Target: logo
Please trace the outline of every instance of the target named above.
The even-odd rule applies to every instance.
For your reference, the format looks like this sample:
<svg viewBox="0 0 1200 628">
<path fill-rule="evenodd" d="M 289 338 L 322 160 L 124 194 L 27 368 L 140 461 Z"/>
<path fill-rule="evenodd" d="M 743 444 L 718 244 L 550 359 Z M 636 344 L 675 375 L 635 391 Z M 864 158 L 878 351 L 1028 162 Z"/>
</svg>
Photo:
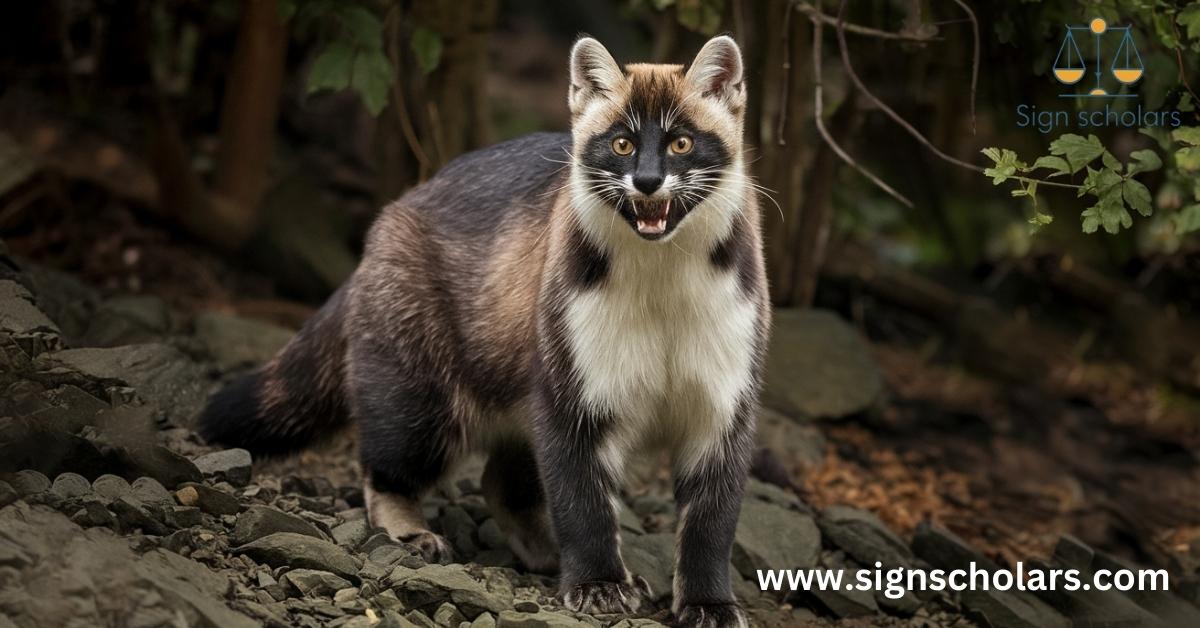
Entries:
<svg viewBox="0 0 1200 628">
<path fill-rule="evenodd" d="M 1122 86 L 1131 85 L 1139 81 L 1144 75 L 1145 68 L 1133 38 L 1130 26 L 1110 26 L 1104 19 L 1096 17 L 1085 26 L 1065 25 L 1066 32 L 1053 65 L 1053 74 L 1056 80 L 1065 85 L 1093 85 L 1086 92 L 1059 94 L 1063 97 L 1112 98 L 1133 98 L 1137 94 L 1121 93 L 1110 93 L 1104 86 L 1106 77 L 1110 76 Z M 1081 39 L 1085 41 L 1084 48 L 1090 48 L 1086 57 L 1078 44 Z M 1120 40 L 1115 49 L 1110 47 L 1114 40 Z M 1105 50 L 1111 50 L 1111 56 L 1105 56 Z M 1120 90 L 1120 85 L 1112 91 Z"/>
</svg>

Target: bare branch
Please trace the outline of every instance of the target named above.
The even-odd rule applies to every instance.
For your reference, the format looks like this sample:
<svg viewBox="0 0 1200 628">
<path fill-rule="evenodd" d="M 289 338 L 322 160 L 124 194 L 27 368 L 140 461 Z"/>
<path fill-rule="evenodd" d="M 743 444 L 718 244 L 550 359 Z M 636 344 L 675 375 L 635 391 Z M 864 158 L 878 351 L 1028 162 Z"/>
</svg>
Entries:
<svg viewBox="0 0 1200 628">
<path fill-rule="evenodd" d="M 877 176 L 856 162 L 835 140 L 826 127 L 823 120 L 823 77 L 821 60 L 822 54 L 822 36 L 823 28 L 822 21 L 819 17 L 810 15 L 814 30 L 813 39 L 814 91 L 814 116 L 817 129 L 824 140 L 841 159 L 856 170 L 882 190 L 890 195 L 907 208 L 913 208 L 914 204 L 904 196 L 888 185 Z"/>
<path fill-rule="evenodd" d="M 777 143 L 780 147 L 785 145 L 785 131 L 790 93 L 791 57 L 791 46 L 790 42 L 792 18 L 793 11 L 790 7 L 785 10 L 782 35 L 782 73 L 780 83 L 780 94 L 779 98 L 780 106 L 777 122 Z"/>
<path fill-rule="evenodd" d="M 884 39 L 908 41 L 925 43 L 937 39 L 931 36 L 908 35 L 908 34 L 886 31 L 856 24 L 846 24 L 846 30 L 856 34 Z M 837 19 L 822 12 L 805 0 L 792 0 L 791 6 L 809 16 L 811 20 L 833 26 L 839 23 Z"/>
<path fill-rule="evenodd" d="M 976 114 L 976 100 L 978 75 L 980 63 L 981 48 L 979 24 L 976 16 L 974 12 L 965 0 L 954 0 L 963 10 L 967 14 L 972 26 L 973 38 L 973 53 L 972 74 L 970 92 L 970 107 L 973 136 L 977 133 Z"/>
</svg>

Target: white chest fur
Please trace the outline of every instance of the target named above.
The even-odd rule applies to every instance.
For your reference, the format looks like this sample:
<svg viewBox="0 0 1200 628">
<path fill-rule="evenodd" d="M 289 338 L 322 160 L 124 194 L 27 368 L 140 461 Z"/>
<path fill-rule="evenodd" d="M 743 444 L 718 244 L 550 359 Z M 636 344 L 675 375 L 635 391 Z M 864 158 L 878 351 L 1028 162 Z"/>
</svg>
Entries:
<svg viewBox="0 0 1200 628">
<path fill-rule="evenodd" d="M 616 473 L 626 452 L 643 444 L 662 443 L 672 448 L 677 466 L 690 467 L 715 447 L 732 422 L 739 400 L 751 384 L 757 317 L 756 305 L 740 291 L 736 272 L 715 268 L 705 250 L 688 250 L 674 244 L 637 241 L 611 252 L 608 275 L 601 285 L 571 297 L 566 310 L 571 348 L 582 383 L 584 401 L 595 410 L 615 415 L 618 427 L 606 447 L 605 458 Z"/>
</svg>

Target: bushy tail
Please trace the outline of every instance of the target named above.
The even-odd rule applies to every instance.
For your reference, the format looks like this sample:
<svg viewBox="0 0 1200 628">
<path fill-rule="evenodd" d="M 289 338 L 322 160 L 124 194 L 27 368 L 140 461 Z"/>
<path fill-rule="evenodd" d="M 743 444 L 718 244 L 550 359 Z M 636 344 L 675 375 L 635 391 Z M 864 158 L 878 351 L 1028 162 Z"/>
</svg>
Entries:
<svg viewBox="0 0 1200 628">
<path fill-rule="evenodd" d="M 208 442 L 244 448 L 257 455 L 277 455 L 295 452 L 346 423 L 348 415 L 343 389 L 345 338 L 342 327 L 347 289 L 344 284 L 270 362 L 252 373 L 237 378 L 210 399 L 199 420 L 199 431 Z"/>
</svg>

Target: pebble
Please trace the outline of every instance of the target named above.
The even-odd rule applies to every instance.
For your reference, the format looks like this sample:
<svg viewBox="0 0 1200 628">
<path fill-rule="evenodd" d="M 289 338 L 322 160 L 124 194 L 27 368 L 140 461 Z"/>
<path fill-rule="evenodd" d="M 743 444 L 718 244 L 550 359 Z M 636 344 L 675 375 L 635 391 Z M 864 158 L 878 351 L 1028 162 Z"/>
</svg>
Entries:
<svg viewBox="0 0 1200 628">
<path fill-rule="evenodd" d="M 251 479 L 252 463 L 251 455 L 246 449 L 234 448 L 202 455 L 192 461 L 195 465 L 206 478 L 213 478 L 219 481 L 226 481 L 237 487 L 245 487 Z"/>
<path fill-rule="evenodd" d="M 50 490 L 65 500 L 83 496 L 92 493 L 92 487 L 90 482 L 82 476 L 75 473 L 67 472 L 61 474 L 55 478 Z"/>
<path fill-rule="evenodd" d="M 105 474 L 96 478 L 92 484 L 92 488 L 95 493 L 108 500 L 113 500 L 132 494 L 132 487 L 125 479 L 115 475 L 109 474 Z"/>
<path fill-rule="evenodd" d="M 44 492 L 50 489 L 51 483 L 47 476 L 36 470 L 27 469 L 19 471 L 11 476 L 9 483 L 20 497 L 25 497 Z"/>
</svg>

